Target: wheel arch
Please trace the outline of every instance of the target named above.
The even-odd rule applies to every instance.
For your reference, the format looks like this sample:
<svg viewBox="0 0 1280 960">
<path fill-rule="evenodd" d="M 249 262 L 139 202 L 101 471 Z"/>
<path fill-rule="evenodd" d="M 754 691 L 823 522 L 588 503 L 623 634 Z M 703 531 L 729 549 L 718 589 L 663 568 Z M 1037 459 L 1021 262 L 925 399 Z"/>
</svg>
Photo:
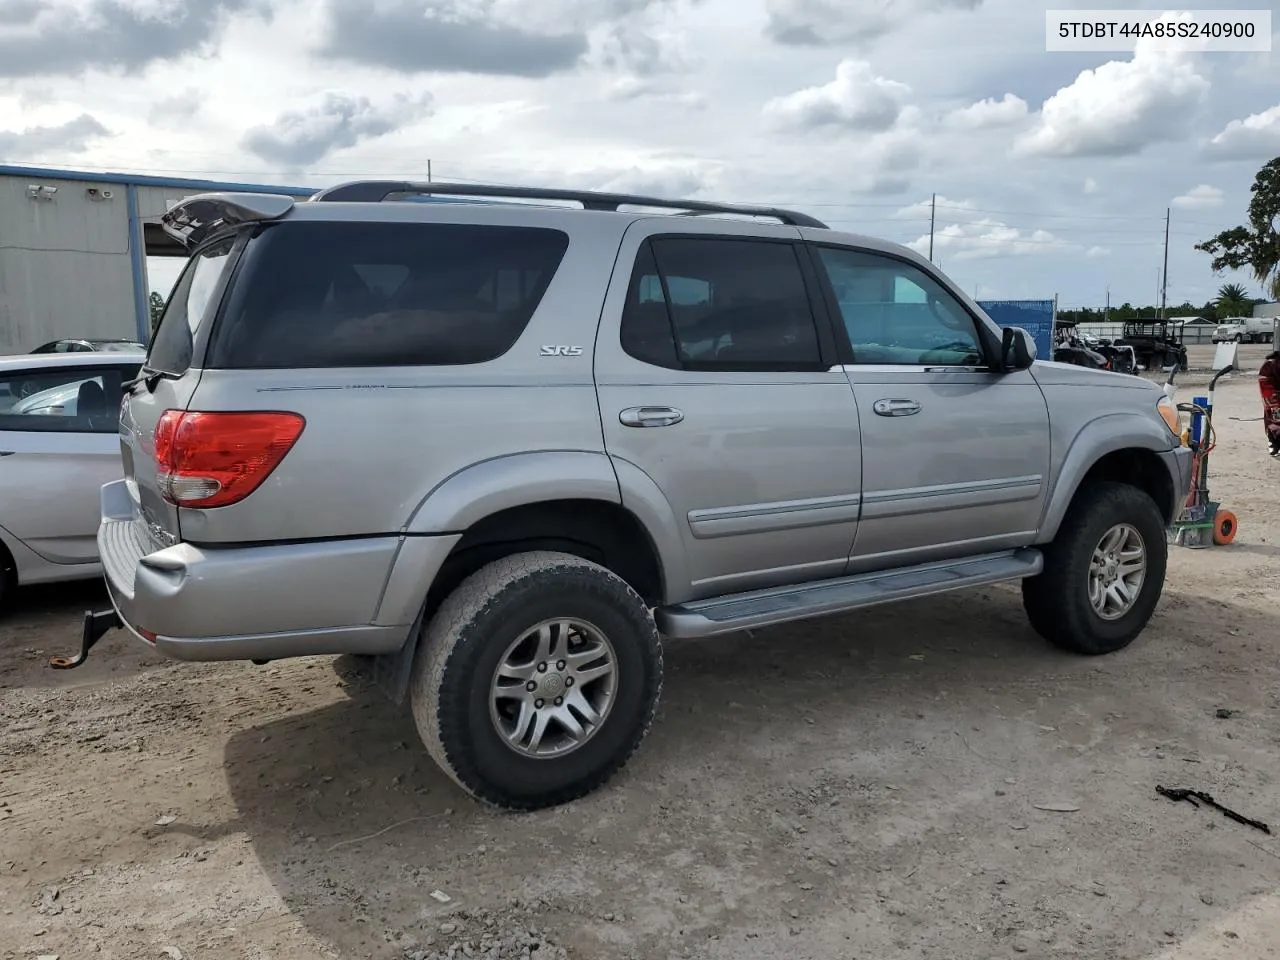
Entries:
<svg viewBox="0 0 1280 960">
<path fill-rule="evenodd" d="M 657 574 L 657 584 L 641 577 L 640 585 L 632 584 L 648 600 L 658 598 L 670 602 L 681 600 L 688 585 L 684 561 L 684 545 L 674 511 L 656 483 L 634 464 L 600 453 L 585 451 L 540 451 L 490 459 L 456 472 L 423 496 L 404 527 L 406 535 L 459 534 L 464 538 L 452 552 L 472 547 L 503 517 L 529 526 L 540 511 L 559 511 L 555 504 L 581 504 L 584 511 L 602 522 L 606 531 L 624 529 L 646 548 Z M 570 515 L 568 522 L 576 528 L 582 525 Z M 530 539 L 548 539 L 541 532 Z"/>
<path fill-rule="evenodd" d="M 5 594 L 18 585 L 18 574 L 16 562 L 6 543 L 4 534 L 0 531 L 0 602 L 2 602 Z"/>
<path fill-rule="evenodd" d="M 511 506 L 482 517 L 466 529 L 445 560 L 427 595 L 427 615 L 466 577 L 488 563 L 513 554 L 538 550 L 555 550 L 596 562 L 621 577 L 651 606 L 662 602 L 665 594 L 662 561 L 654 541 L 638 518 L 619 503 L 599 498 L 563 497 Z"/>
<path fill-rule="evenodd" d="M 1173 439 L 1164 423 L 1133 414 L 1115 414 L 1096 419 L 1085 426 L 1072 442 L 1064 459 L 1041 521 L 1038 543 L 1047 543 L 1053 540 L 1069 508 L 1084 486 L 1091 480 L 1110 480 L 1135 486 L 1152 496 L 1166 521 L 1171 522 L 1179 505 L 1174 475 L 1164 457 L 1174 446 Z"/>
<path fill-rule="evenodd" d="M 505 507 L 480 517 L 462 531 L 451 535 L 452 545 L 444 559 L 422 573 L 419 613 L 400 652 L 375 658 L 374 679 L 393 702 L 403 702 L 424 628 L 448 596 L 470 575 L 490 563 L 518 553 L 549 550 L 569 554 L 600 564 L 630 585 L 649 607 L 662 603 L 666 596 L 666 572 L 658 546 L 640 519 L 614 499 L 579 496 L 532 501 Z"/>
<path fill-rule="evenodd" d="M 0 585 L 17 586 L 20 581 L 19 557 L 22 551 L 30 550 L 8 530 L 0 525 L 0 579 L 8 582 Z"/>
</svg>

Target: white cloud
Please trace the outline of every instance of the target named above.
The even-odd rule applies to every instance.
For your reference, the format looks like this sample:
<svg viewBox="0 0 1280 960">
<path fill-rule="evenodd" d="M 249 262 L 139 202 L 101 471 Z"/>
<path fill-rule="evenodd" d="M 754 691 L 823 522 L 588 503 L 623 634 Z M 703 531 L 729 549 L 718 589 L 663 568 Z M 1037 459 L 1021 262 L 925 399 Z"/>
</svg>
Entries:
<svg viewBox="0 0 1280 960">
<path fill-rule="evenodd" d="M 820 46 L 867 42 L 907 25 L 914 19 L 928 14 L 950 10 L 976 10 L 983 0 L 885 0 L 857 3 L 857 10 L 851 10 L 848 0 L 767 0 L 766 9 L 768 16 L 767 35 L 780 44 L 798 46 Z"/>
<path fill-rule="evenodd" d="M 1098 259 L 1105 258 L 1111 255 L 1112 251 L 1108 248 L 1096 245 L 1091 247 L 1086 251 L 1085 256 L 1088 259 Z"/>
<path fill-rule="evenodd" d="M 708 105 L 708 100 L 705 94 L 690 90 L 682 90 L 678 84 L 664 78 L 628 75 L 617 78 L 605 85 L 602 92 L 606 98 L 619 101 L 632 101 L 648 98 L 693 110 L 705 109 Z"/>
<path fill-rule="evenodd" d="M 587 188 L 626 194 L 677 199 L 691 198 L 710 191 L 716 179 L 715 171 L 705 165 L 694 163 L 676 163 L 645 166 L 634 166 L 625 170 L 602 173 L 590 173 L 579 175 Z"/>
<path fill-rule="evenodd" d="M 1280 104 L 1265 110 L 1248 116 L 1242 120 L 1232 120 L 1208 144 L 1208 154 L 1220 159 L 1250 159 L 1265 160 L 1280 153 Z"/>
<path fill-rule="evenodd" d="M 1060 252 L 1073 246 L 1050 232 L 1042 229 L 1025 230 L 988 217 L 963 223 L 950 223 L 935 231 L 933 242 L 935 257 L 942 255 L 955 260 L 974 260 Z M 931 243 L 927 233 L 906 245 L 922 254 L 926 254 Z"/>
<path fill-rule="evenodd" d="M 281 113 L 272 124 L 254 127 L 248 130 L 242 142 L 245 148 L 264 160 L 279 163 L 288 168 L 300 168 L 322 159 L 332 152 L 351 147 L 363 140 L 384 136 L 402 126 L 419 120 L 431 113 L 432 99 L 429 93 L 416 97 L 398 96 L 385 105 L 376 105 L 368 98 L 329 93 L 318 102 L 304 108 Z"/>
<path fill-rule="evenodd" d="M 1220 132 L 1219 156 L 1256 133 L 1243 118 L 1278 102 L 1280 57 L 1243 54 L 1160 56 L 1119 54 L 1049 57 L 1006 39 L 1028 28 L 1034 12 L 1016 0 L 808 0 L 372 0 L 210 0 L 219 11 L 196 41 L 147 45 L 154 18 L 124 17 L 108 55 L 74 42 L 75 63 L 60 50 L 42 61 L 25 47 L 0 65 L 0 141 L 14 160 L 165 175 L 319 186 L 360 177 L 424 179 L 430 157 L 435 178 L 602 188 L 772 204 L 808 211 L 837 227 L 914 241 L 928 230 L 928 212 L 916 202 L 937 190 L 939 230 L 945 265 L 967 287 L 1035 298 L 1059 290 L 1065 302 L 1101 305 L 1100 267 L 1113 282 L 1113 300 L 1151 303 L 1169 199 L 1205 181 L 1224 189 L 1224 211 L 1246 192 L 1257 162 L 1205 171 L 1209 141 Z M 386 25 L 385 11 L 452 10 L 482 41 L 442 49 L 443 33 L 399 35 L 362 24 L 345 44 L 332 33 L 335 9 Z M 1028 132 L 1069 141 L 1068 155 L 1090 153 L 1111 134 L 1150 139 L 1147 125 L 1158 115 L 1155 133 L 1175 137 L 1140 156 L 1010 156 L 1010 146 Z M 16 0 L 0 0 L 0 18 L 23 6 L 48 21 L 50 9 L 160 10 L 185 0 Z M 1170 247 L 1171 297 L 1196 284 L 1214 286 L 1208 258 L 1189 247 L 1198 234 Z M 794 119 L 795 91 L 826 88 L 831 99 L 810 93 L 799 120 L 818 122 L 804 135 L 765 126 L 761 106 L 776 100 L 772 122 Z M 1095 100 L 1083 95 L 1071 63 L 1101 64 L 1108 58 L 1127 62 L 1101 69 Z M 790 43 L 771 39 L 765 28 L 773 10 L 803 13 Z M 430 90 L 434 112 L 407 116 L 390 109 L 396 93 L 418 98 Z M 373 111 L 318 111 L 327 90 L 373 105 Z M 836 70 L 842 57 L 869 62 L 841 88 Z M 264 127 L 268 159 L 245 147 L 246 130 Z M 111 135 L 89 125 L 63 127 L 85 113 Z M 1201 76 L 1214 82 L 1200 117 Z M 1070 89 L 1047 108 L 1041 104 L 1060 87 Z M 1075 96 L 1081 117 L 1062 112 Z M 322 54 L 336 44 L 346 49 L 340 58 Z M 198 105 L 197 123 L 181 117 Z M 818 43 L 803 40 L 806 24 Z"/>
<path fill-rule="evenodd" d="M 976 205 L 972 200 L 955 201 L 950 199 L 943 195 L 937 195 L 936 198 L 927 198 L 897 210 L 895 216 L 902 219 L 913 220 L 928 218 L 932 211 L 938 220 L 942 220 L 959 212 L 973 210 Z"/>
<path fill-rule="evenodd" d="M 911 90 L 907 84 L 874 75 L 869 63 L 845 58 L 837 67 L 835 79 L 825 85 L 807 88 L 768 101 L 763 108 L 763 115 L 769 124 L 779 129 L 797 130 L 833 127 L 859 131 L 885 131 L 894 126 L 902 113 Z"/>
<path fill-rule="evenodd" d="M 1185 138 L 1191 117 L 1208 92 L 1211 83 L 1197 72 L 1197 62 L 1191 54 L 1153 49 L 1141 42 L 1129 61 L 1108 61 L 1095 69 L 1082 71 L 1072 83 L 1062 88 L 1044 102 L 1033 129 L 1016 142 L 1017 154 L 1064 157 L 1093 156 L 1118 156 L 1137 153 L 1152 143 Z"/>
<path fill-rule="evenodd" d="M 987 98 L 965 107 L 954 110 L 945 117 L 946 124 L 953 128 L 964 130 L 978 130 L 1006 126 L 1023 122 L 1028 116 L 1028 105 L 1022 98 L 1007 92 L 1002 99 Z"/>
<path fill-rule="evenodd" d="M 59 125 L 41 126 L 29 126 L 21 130 L 13 131 L 0 128 L 0 155 L 30 159 L 40 157 L 55 156 L 61 153 L 83 154 L 92 142 L 109 137 L 111 133 L 95 117 L 87 113 L 83 113 Z"/>
<path fill-rule="evenodd" d="M 1201 209 L 1215 207 L 1221 205 L 1224 193 L 1221 189 L 1202 183 L 1183 194 L 1172 199 L 1172 206 L 1186 209 Z"/>
</svg>

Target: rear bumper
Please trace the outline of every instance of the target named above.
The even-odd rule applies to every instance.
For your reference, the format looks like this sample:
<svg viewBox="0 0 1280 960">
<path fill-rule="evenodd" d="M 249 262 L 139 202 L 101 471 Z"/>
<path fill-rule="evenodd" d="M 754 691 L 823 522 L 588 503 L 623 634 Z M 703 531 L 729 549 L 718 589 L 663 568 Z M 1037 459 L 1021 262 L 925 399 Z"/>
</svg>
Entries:
<svg viewBox="0 0 1280 960">
<path fill-rule="evenodd" d="M 133 505 L 122 480 L 102 487 L 102 520 L 97 536 L 106 584 L 114 607 L 126 627 L 170 658 L 196 661 L 267 659 L 347 653 L 376 654 L 395 652 L 405 643 L 431 581 L 459 537 L 380 537 L 220 548 L 199 547 L 191 544 L 158 545 L 133 516 Z"/>
</svg>

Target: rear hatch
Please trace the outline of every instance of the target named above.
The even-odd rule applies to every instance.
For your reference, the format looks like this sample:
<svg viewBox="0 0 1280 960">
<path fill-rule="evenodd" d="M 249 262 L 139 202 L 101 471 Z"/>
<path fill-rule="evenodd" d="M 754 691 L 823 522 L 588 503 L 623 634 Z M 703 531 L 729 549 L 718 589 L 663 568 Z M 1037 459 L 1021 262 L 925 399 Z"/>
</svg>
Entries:
<svg viewBox="0 0 1280 960">
<path fill-rule="evenodd" d="M 178 508 L 162 496 L 162 476 L 157 459 L 156 430 L 167 411 L 184 411 L 188 406 L 199 380 L 199 371 L 192 366 L 196 334 L 212 316 L 225 287 L 227 275 L 243 240 L 233 235 L 204 247 L 187 263 L 170 296 L 139 377 L 125 389 L 121 405 L 120 438 L 124 477 L 138 518 L 155 546 L 168 546 L 181 540 Z"/>
<path fill-rule="evenodd" d="M 590 359 L 577 354 L 545 357 L 512 349 L 539 312 L 556 319 L 554 330 L 563 339 L 566 318 L 582 318 L 581 332 L 594 332 L 617 245 L 570 244 L 568 232 L 546 223 L 548 213 L 442 203 L 429 210 L 419 203 L 366 208 L 343 204 L 298 204 L 287 217 L 244 225 L 234 239 L 199 248 L 166 308 L 141 381 L 127 395 L 122 412 L 123 458 L 140 516 L 155 540 L 214 548 L 221 545 L 386 536 L 400 532 L 425 496 L 459 471 L 520 450 L 579 450 L 602 441 Z"/>
</svg>

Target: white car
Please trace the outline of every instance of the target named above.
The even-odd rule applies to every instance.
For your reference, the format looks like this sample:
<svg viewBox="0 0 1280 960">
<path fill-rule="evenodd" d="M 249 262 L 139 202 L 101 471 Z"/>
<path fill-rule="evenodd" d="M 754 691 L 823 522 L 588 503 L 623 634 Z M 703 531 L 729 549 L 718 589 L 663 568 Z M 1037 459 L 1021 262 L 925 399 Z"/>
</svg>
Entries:
<svg viewBox="0 0 1280 960">
<path fill-rule="evenodd" d="M 101 575 L 96 536 L 99 521 L 100 487 L 123 476 L 118 423 L 122 384 L 138 376 L 144 353 L 85 353 L 0 356 L 0 611 L 16 585 L 95 578 Z"/>
</svg>

